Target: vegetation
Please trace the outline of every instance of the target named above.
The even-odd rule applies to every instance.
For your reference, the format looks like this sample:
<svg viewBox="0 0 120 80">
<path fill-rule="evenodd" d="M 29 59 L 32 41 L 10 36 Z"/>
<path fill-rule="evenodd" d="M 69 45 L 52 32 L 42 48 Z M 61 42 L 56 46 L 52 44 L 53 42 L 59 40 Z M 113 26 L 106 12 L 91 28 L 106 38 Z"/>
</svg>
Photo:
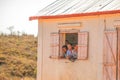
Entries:
<svg viewBox="0 0 120 80">
<path fill-rule="evenodd" d="M 12 34 L 12 30 L 10 27 L 11 35 L 7 35 L 1 34 L 0 37 L 0 80 L 35 80 L 36 76 L 37 68 L 36 70 L 37 64 L 36 64 L 37 62 L 37 37 L 35 37 L 32 35 L 25 35 L 27 34 L 19 35 L 20 34 L 14 35 Z"/>
</svg>

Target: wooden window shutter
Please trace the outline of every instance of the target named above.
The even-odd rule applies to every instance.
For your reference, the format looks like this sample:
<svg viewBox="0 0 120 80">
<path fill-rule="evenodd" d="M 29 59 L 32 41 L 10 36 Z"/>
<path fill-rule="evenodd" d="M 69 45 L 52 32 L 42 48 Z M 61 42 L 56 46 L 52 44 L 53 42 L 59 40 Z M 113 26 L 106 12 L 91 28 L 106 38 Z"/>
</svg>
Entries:
<svg viewBox="0 0 120 80">
<path fill-rule="evenodd" d="M 88 58 L 88 39 L 89 35 L 88 32 L 79 32 L 78 35 L 78 59 L 83 59 L 83 60 Z"/>
<path fill-rule="evenodd" d="M 50 57 L 53 58 L 58 58 L 59 56 L 59 33 L 51 33 L 51 53 Z"/>
<path fill-rule="evenodd" d="M 116 68 L 117 64 L 116 63 L 117 59 L 116 61 L 117 51 L 117 31 L 115 30 L 108 30 L 110 31 L 105 31 L 104 34 L 104 53 L 103 57 L 104 55 L 103 62 L 103 80 L 116 80 Z"/>
</svg>

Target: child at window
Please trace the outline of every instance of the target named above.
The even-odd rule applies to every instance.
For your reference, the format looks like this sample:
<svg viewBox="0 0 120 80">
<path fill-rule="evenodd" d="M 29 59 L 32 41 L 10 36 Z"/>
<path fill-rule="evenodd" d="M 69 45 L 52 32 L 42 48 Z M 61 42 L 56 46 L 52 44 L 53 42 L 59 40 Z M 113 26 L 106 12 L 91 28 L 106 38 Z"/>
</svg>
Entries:
<svg viewBox="0 0 120 80">
<path fill-rule="evenodd" d="M 71 44 L 70 43 L 67 39 L 65 42 L 65 45 Z"/>
<path fill-rule="evenodd" d="M 66 55 L 66 58 L 69 59 L 72 57 L 72 44 L 67 44 L 67 48 L 68 48 Z"/>
<path fill-rule="evenodd" d="M 73 50 L 72 51 L 72 55 L 74 59 L 77 59 L 78 49 L 78 45 L 75 45 Z"/>
<path fill-rule="evenodd" d="M 62 55 L 60 56 L 61 58 L 65 58 L 66 53 L 68 49 L 66 45 L 63 45 L 62 48 Z"/>
<path fill-rule="evenodd" d="M 75 45 L 73 50 L 72 48 L 72 45 L 70 44 L 67 45 L 68 49 L 66 54 L 66 58 L 73 62 L 77 59 L 78 47 L 78 45 Z"/>
</svg>

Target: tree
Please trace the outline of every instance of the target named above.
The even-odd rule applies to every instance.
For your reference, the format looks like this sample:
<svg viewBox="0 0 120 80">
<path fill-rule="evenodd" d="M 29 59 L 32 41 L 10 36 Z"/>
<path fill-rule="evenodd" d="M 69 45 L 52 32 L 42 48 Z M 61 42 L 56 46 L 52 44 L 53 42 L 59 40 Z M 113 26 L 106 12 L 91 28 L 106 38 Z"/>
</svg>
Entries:
<svg viewBox="0 0 120 80">
<path fill-rule="evenodd" d="M 7 28 L 10 32 L 11 35 L 13 35 L 13 32 L 14 26 L 11 26 Z"/>
<path fill-rule="evenodd" d="M 25 36 L 27 36 L 27 32 L 26 34 L 23 30 L 22 33 L 22 35 Z"/>
<path fill-rule="evenodd" d="M 21 31 L 17 31 L 17 34 L 19 38 L 20 32 Z"/>
</svg>

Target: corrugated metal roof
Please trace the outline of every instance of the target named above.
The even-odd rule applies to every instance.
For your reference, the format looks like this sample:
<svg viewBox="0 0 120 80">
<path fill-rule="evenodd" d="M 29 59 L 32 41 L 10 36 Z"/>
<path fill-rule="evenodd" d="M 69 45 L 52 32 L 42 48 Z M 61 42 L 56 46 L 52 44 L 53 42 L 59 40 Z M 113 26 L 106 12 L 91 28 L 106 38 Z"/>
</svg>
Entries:
<svg viewBox="0 0 120 80">
<path fill-rule="evenodd" d="M 74 14 L 83 13 L 98 12 L 107 11 L 116 10 L 120 10 L 120 0 L 56 0 L 56 1 L 44 8 L 38 12 L 36 16 L 48 16 L 59 15 Z"/>
</svg>

